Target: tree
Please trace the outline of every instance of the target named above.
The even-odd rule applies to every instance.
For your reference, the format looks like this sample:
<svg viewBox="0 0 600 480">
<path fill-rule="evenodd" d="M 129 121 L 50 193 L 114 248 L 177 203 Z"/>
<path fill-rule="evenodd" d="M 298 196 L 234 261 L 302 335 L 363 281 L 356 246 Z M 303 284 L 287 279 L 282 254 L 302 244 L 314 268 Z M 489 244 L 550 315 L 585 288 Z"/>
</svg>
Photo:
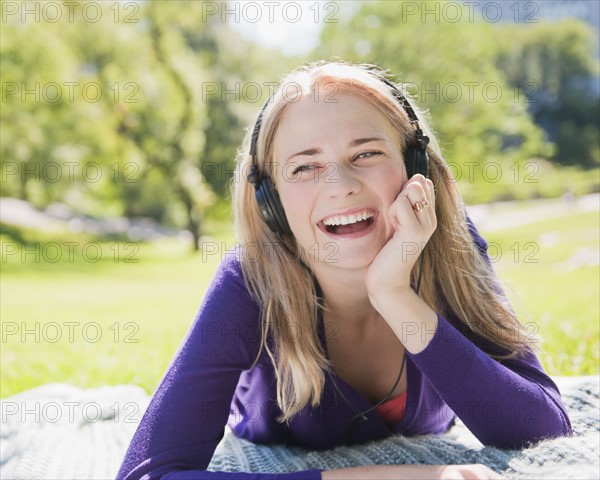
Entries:
<svg viewBox="0 0 600 480">
<path fill-rule="evenodd" d="M 513 88 L 520 89 L 536 122 L 543 126 L 557 146 L 553 160 L 561 164 L 576 165 L 591 167 L 600 165 L 600 143 L 598 135 L 600 128 L 600 100 L 598 86 L 599 65 L 594 59 L 594 35 L 590 27 L 581 21 L 565 20 L 560 22 L 542 23 L 527 27 L 509 25 L 501 27 L 502 34 L 498 37 L 501 48 L 496 62 Z"/>
<path fill-rule="evenodd" d="M 227 27 L 201 20 L 201 3 L 191 1 L 184 10 L 168 2 L 135 3 L 134 15 L 121 15 L 117 22 L 115 4 L 93 4 L 102 9 L 99 21 L 85 21 L 86 2 L 70 5 L 72 22 L 66 14 L 58 21 L 22 22 L 19 16 L 14 17 L 3 27 L 1 51 L 3 75 L 2 144 L 3 195 L 17 196 L 31 201 L 40 207 L 54 201 L 64 202 L 78 212 L 99 215 L 150 216 L 162 222 L 187 228 L 194 236 L 194 248 L 198 248 L 203 214 L 216 198 L 213 190 L 224 195 L 228 177 L 222 174 L 208 182 L 203 177 L 211 165 L 231 164 L 243 132 L 236 106 L 220 102 L 220 97 L 206 99 L 204 88 L 208 82 L 223 84 L 234 72 L 227 71 L 215 50 L 224 48 L 221 33 Z M 39 91 L 35 96 L 22 94 L 36 84 Z M 62 170 L 62 175 L 51 177 L 55 165 Z M 97 94 L 91 99 L 87 87 Z M 96 172 L 98 178 L 90 179 L 90 172 Z M 53 84 L 59 89 L 56 96 Z"/>
</svg>

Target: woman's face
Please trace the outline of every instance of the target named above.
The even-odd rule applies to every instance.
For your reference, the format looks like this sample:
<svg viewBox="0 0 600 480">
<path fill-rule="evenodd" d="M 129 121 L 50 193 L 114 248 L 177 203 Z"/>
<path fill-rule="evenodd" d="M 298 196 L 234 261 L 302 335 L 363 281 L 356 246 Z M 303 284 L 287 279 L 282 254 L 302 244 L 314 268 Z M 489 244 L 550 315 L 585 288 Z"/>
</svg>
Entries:
<svg viewBox="0 0 600 480">
<path fill-rule="evenodd" d="M 288 107 L 274 139 L 273 158 L 275 165 L 275 181 L 292 231 L 306 256 L 313 265 L 341 268 L 360 268 L 368 266 L 393 234 L 394 229 L 388 217 L 388 208 L 396 198 L 407 179 L 403 159 L 398 143 L 399 133 L 394 132 L 387 119 L 372 105 L 358 96 L 340 93 L 335 95 L 334 102 L 326 102 L 327 96 L 319 96 L 320 101 L 315 101 L 315 96 L 309 96 Z"/>
</svg>

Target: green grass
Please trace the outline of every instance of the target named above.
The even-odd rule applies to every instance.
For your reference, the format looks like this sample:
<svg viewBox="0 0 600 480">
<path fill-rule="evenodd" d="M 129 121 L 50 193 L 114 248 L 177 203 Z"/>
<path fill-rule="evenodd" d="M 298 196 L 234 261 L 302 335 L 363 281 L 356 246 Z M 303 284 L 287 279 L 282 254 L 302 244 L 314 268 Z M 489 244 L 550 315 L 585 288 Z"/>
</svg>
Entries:
<svg viewBox="0 0 600 480">
<path fill-rule="evenodd" d="M 190 254 L 186 243 L 175 240 L 140 245 L 137 252 L 127 243 L 103 242 L 91 237 L 72 238 L 66 234 L 41 234 L 31 231 L 2 228 L 2 275 L 0 279 L 2 338 L 0 392 L 2 398 L 45 383 L 64 382 L 83 387 L 131 383 L 139 385 L 149 392 L 154 390 L 191 324 L 223 252 L 234 244 L 229 231 L 221 229 L 214 239 L 218 252 L 213 255 Z M 513 229 L 483 234 L 496 248 L 494 265 L 523 324 L 534 321 L 544 341 L 539 359 L 551 375 L 583 375 L 598 373 L 599 328 L 598 294 L 600 290 L 598 265 L 578 265 L 572 260 L 578 252 L 597 251 L 599 247 L 597 211 L 566 216 Z M 55 263 L 44 261 L 44 254 L 37 263 L 33 255 L 21 257 L 22 246 L 15 239 L 41 251 L 48 242 L 79 242 L 70 261 L 65 247 L 62 258 Z M 90 243 L 101 245 L 102 258 L 94 264 L 84 260 L 81 247 Z M 134 253 L 130 259 L 138 262 L 126 263 L 124 254 Z M 115 259 L 117 245 L 121 254 Z M 11 253 L 15 245 L 20 252 Z"/>
<path fill-rule="evenodd" d="M 539 221 L 523 227 L 508 229 L 483 235 L 493 246 L 489 251 L 497 261 L 493 264 L 502 281 L 521 322 L 533 324 L 542 340 L 540 360 L 549 373 L 556 375 L 581 375 L 598 373 L 599 367 L 600 334 L 599 319 L 600 268 L 594 260 L 600 247 L 598 218 L 598 211 L 568 215 L 557 219 Z"/>
<path fill-rule="evenodd" d="M 219 252 L 210 256 L 190 254 L 188 244 L 172 240 L 150 245 L 140 245 L 139 251 L 130 260 L 139 260 L 135 263 L 114 262 L 115 242 L 102 243 L 102 260 L 95 263 L 84 262 L 80 253 L 75 252 L 73 262 L 63 261 L 52 264 L 45 262 L 42 254 L 37 264 L 32 254 L 23 263 L 20 255 L 7 256 L 0 281 L 2 337 L 0 392 L 2 398 L 32 387 L 50 382 L 64 382 L 84 387 L 129 383 L 140 385 L 149 392 L 154 389 L 193 320 L 211 278 L 225 249 L 233 245 L 221 246 L 221 240 L 216 240 Z M 2 251 L 6 253 L 6 245 L 11 239 L 3 237 Z M 128 244 L 118 243 L 123 248 Z"/>
</svg>

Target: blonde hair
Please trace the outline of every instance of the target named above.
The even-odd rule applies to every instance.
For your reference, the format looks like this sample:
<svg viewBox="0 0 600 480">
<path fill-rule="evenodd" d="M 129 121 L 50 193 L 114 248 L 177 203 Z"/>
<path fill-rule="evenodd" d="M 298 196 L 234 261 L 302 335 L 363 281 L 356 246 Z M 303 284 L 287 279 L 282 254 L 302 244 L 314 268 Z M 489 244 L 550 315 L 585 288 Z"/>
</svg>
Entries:
<svg viewBox="0 0 600 480">
<path fill-rule="evenodd" d="M 319 339 L 317 305 L 320 301 L 311 273 L 296 261 L 290 260 L 290 251 L 300 260 L 305 253 L 299 250 L 292 235 L 280 237 L 272 232 L 264 222 L 257 204 L 253 185 L 246 180 L 253 159 L 249 153 L 253 129 L 249 129 L 239 152 L 232 190 L 236 233 L 241 246 L 251 246 L 260 251 L 261 255 L 240 256 L 243 275 L 251 293 L 261 303 L 261 345 L 259 356 L 265 348 L 273 364 L 277 382 L 277 403 L 283 414 L 277 421 L 287 422 L 310 402 L 313 407 L 319 406 L 325 379 L 325 369 L 331 368 L 331 362 L 327 359 Z M 423 252 L 423 262 L 417 262 L 411 274 L 416 279 L 422 264 L 422 278 L 419 296 L 439 315 L 456 319 L 467 333 L 472 332 L 507 350 L 506 355 L 489 355 L 500 360 L 525 354 L 531 341 L 499 288 L 493 269 L 476 247 L 469 230 L 463 203 L 450 170 L 443 158 L 434 135 L 418 108 L 411 102 L 422 129 L 431 140 L 427 149 L 430 159 L 429 175 L 435 186 L 437 227 Z M 264 111 L 257 144 L 256 163 L 261 172 L 275 179 L 273 146 L 278 127 L 287 109 L 301 98 L 314 94 L 316 86 L 333 85 L 336 92 L 358 95 L 377 108 L 388 120 L 393 129 L 400 134 L 398 139 L 402 152 L 415 136 L 415 130 L 403 108 L 393 96 L 390 88 L 380 78 L 385 74 L 374 66 L 334 62 L 316 62 L 302 67 L 285 76 Z"/>
</svg>

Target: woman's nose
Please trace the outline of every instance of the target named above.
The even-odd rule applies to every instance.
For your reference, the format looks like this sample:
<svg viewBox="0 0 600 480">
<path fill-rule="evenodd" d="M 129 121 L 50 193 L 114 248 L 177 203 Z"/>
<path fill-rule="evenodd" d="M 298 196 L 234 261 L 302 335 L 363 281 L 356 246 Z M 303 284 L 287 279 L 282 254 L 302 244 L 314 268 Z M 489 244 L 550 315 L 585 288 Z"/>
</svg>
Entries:
<svg viewBox="0 0 600 480">
<path fill-rule="evenodd" d="M 361 182 L 356 172 L 352 168 L 352 166 L 338 163 L 330 163 L 327 167 L 323 182 L 324 185 L 331 197 L 340 197 L 359 192 L 361 188 Z"/>
</svg>

